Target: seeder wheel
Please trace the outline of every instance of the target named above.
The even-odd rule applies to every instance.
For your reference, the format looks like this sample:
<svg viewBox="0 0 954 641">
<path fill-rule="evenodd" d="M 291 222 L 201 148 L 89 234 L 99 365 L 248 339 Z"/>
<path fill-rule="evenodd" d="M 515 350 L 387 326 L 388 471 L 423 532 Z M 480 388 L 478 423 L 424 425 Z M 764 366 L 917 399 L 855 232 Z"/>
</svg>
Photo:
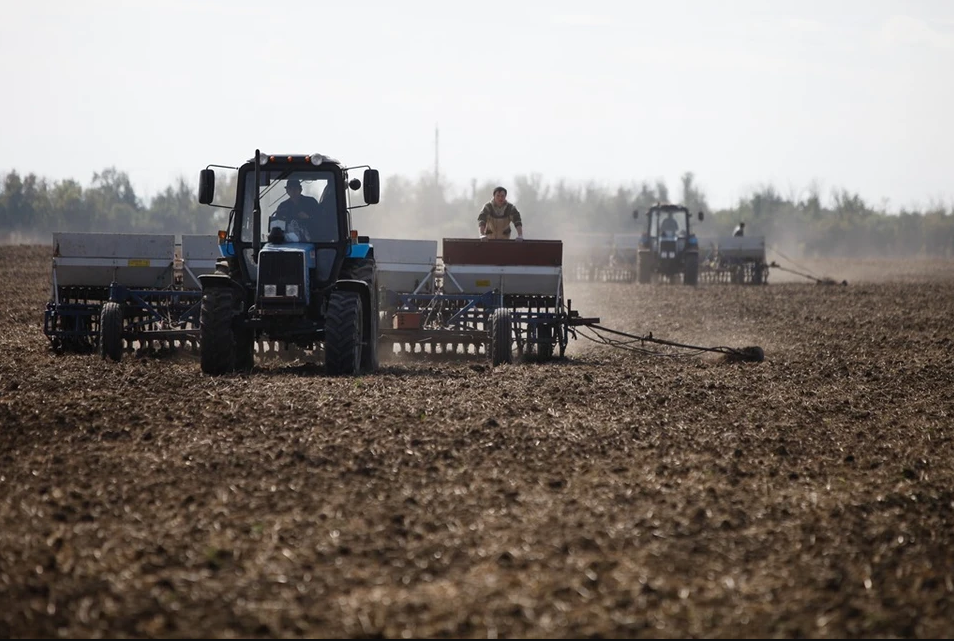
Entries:
<svg viewBox="0 0 954 641">
<path fill-rule="evenodd" d="M 492 365 L 509 364 L 513 362 L 512 346 L 513 342 L 513 330 L 510 309 L 498 308 L 492 313 L 490 325 L 490 352 Z"/>
</svg>

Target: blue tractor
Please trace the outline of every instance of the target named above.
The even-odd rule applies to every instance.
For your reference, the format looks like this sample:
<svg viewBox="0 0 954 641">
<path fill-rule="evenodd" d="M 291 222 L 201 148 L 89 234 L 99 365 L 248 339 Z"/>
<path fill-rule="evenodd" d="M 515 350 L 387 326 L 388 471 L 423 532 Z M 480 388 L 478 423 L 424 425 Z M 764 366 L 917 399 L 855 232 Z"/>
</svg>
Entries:
<svg viewBox="0 0 954 641">
<path fill-rule="evenodd" d="M 637 278 L 640 283 L 651 283 L 654 279 L 672 282 L 680 280 L 684 284 L 694 286 L 698 284 L 699 268 L 699 246 L 697 238 L 690 228 L 692 216 L 689 210 L 684 206 L 665 203 L 657 203 L 649 208 L 645 215 L 646 227 L 639 240 L 637 250 Z M 704 214 L 700 210 L 697 217 L 701 222 L 704 218 Z M 638 219 L 639 215 L 638 211 L 634 211 L 633 216 Z"/>
<path fill-rule="evenodd" d="M 199 339 L 201 370 L 213 376 L 253 368 L 256 344 L 265 341 L 311 349 L 323 347 L 326 373 L 334 375 L 353 375 L 378 369 L 378 314 L 376 270 L 373 248 L 366 237 L 359 237 L 351 224 L 351 210 L 380 202 L 380 173 L 366 165 L 346 167 L 333 158 L 319 154 L 265 154 L 256 149 L 255 156 L 237 168 L 212 164 L 200 172 L 198 201 L 203 204 L 231 209 L 227 229 L 219 233 L 220 258 L 213 273 L 198 276 L 202 287 Z M 215 204 L 215 167 L 236 171 L 234 203 Z"/>
</svg>

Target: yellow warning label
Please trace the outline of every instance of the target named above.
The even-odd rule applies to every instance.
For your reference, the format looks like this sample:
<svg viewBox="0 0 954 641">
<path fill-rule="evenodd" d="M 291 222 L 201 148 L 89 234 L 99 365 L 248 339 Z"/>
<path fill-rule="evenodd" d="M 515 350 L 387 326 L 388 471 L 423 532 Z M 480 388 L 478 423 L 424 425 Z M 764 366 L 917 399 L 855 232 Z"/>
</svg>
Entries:
<svg viewBox="0 0 954 641">
<path fill-rule="evenodd" d="M 483 279 L 481 280 L 477 280 L 476 282 L 476 286 L 479 287 L 487 287 L 491 286 L 491 281 L 488 279 Z"/>
<path fill-rule="evenodd" d="M 149 267 L 151 262 L 147 259 L 128 259 L 128 266 L 133 267 Z"/>
</svg>

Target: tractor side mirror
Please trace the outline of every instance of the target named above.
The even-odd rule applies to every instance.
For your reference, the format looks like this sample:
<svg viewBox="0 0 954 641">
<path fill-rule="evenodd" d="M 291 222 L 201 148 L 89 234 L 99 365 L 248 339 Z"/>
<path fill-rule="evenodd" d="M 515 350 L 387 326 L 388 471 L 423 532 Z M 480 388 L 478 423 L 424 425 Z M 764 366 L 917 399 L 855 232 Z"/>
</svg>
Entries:
<svg viewBox="0 0 954 641">
<path fill-rule="evenodd" d="M 199 183 L 198 200 L 200 204 L 208 205 L 212 203 L 214 198 L 215 178 L 214 170 L 206 168 L 200 171 Z"/>
<path fill-rule="evenodd" d="M 348 184 L 349 188 L 353 191 L 357 191 L 361 186 L 361 182 L 359 179 L 355 178 L 350 180 Z"/>
<path fill-rule="evenodd" d="M 634 219 L 638 219 L 638 210 L 634 210 L 632 213 Z"/>
<path fill-rule="evenodd" d="M 380 180 L 378 170 L 374 169 L 365 169 L 363 179 L 364 187 L 364 200 L 366 204 L 375 204 L 379 203 L 380 197 Z"/>
<path fill-rule="evenodd" d="M 703 221 L 704 219 L 704 213 L 701 211 L 698 212 L 698 217 L 699 221 Z"/>
</svg>

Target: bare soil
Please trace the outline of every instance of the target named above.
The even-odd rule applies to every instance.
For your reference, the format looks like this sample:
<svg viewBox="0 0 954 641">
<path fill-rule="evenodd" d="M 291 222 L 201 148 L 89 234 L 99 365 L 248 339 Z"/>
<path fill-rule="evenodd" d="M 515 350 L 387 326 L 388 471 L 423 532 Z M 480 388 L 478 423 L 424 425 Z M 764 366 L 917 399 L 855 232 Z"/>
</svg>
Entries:
<svg viewBox="0 0 954 641">
<path fill-rule="evenodd" d="M 562 360 L 491 367 L 486 362 L 391 361 L 378 375 L 328 378 L 317 364 L 266 362 L 247 374 L 213 378 L 201 374 L 196 357 L 128 357 L 115 364 L 96 356 L 52 353 L 41 326 L 49 289 L 50 255 L 47 247 L 0 246 L 0 582 L 0 637 L 814 637 L 954 637 L 954 262 L 829 262 L 813 271 L 849 285 L 829 287 L 773 274 L 763 287 L 571 283 L 567 290 L 574 307 L 614 329 L 701 346 L 762 346 L 762 363 L 731 362 L 718 353 L 678 351 L 665 355 L 610 348 L 579 334 Z"/>
</svg>

